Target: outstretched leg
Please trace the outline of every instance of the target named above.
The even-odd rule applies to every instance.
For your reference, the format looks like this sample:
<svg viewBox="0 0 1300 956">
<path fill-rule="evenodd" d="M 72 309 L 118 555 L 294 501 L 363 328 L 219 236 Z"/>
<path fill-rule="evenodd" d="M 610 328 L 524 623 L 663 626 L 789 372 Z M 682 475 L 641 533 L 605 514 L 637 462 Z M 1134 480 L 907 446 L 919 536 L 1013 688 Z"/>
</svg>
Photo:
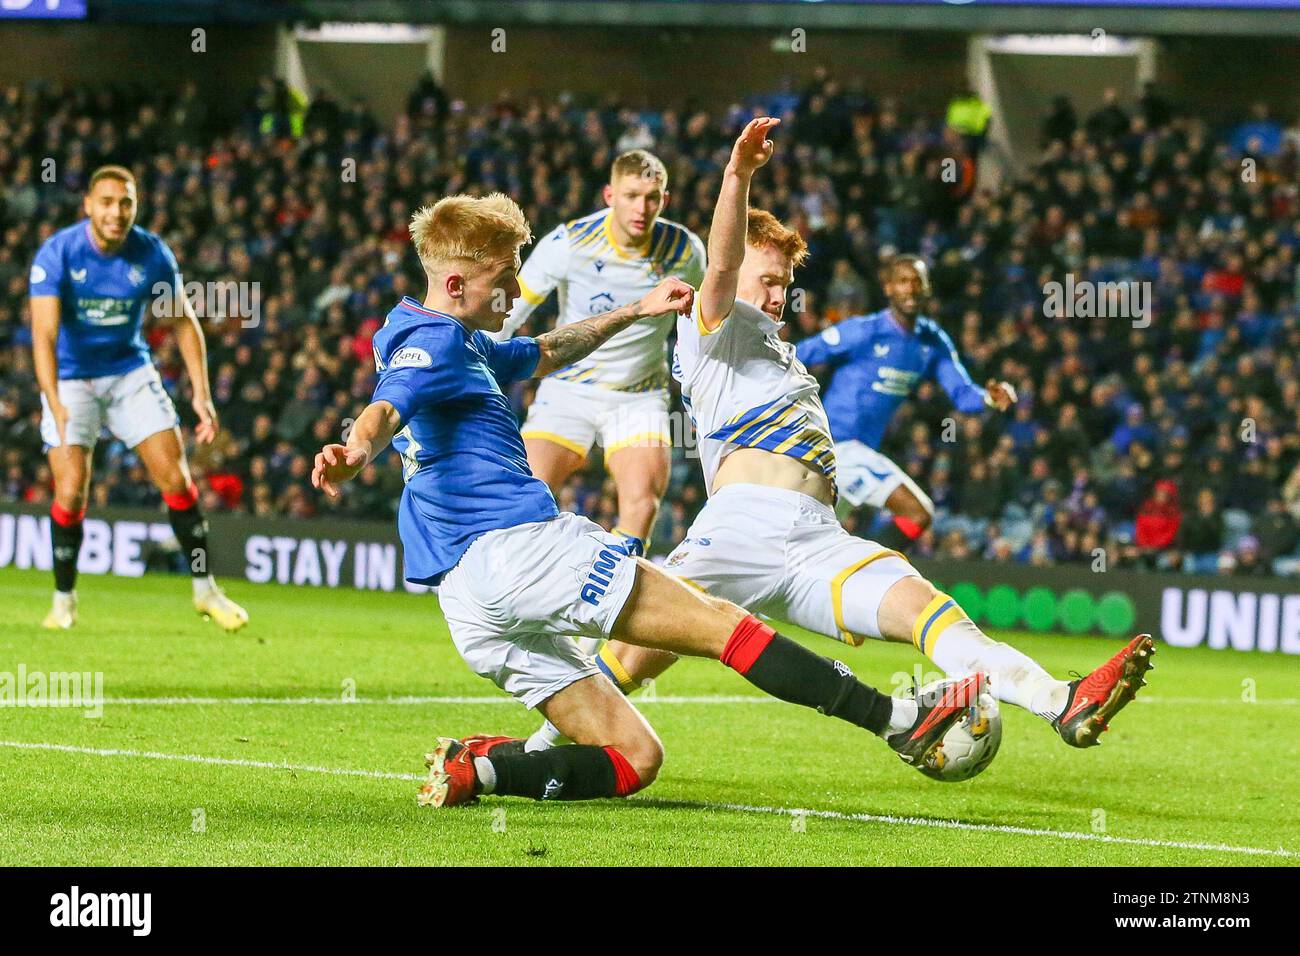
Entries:
<svg viewBox="0 0 1300 956">
<path fill-rule="evenodd" d="M 1008 644 L 993 640 L 981 631 L 954 600 L 920 577 L 904 577 L 892 586 L 881 601 L 878 618 L 881 636 L 892 641 L 910 641 L 950 677 L 984 672 L 990 676 L 990 688 L 1000 700 L 1018 705 L 1047 720 L 1069 745 L 1083 747 L 1096 745 L 1115 714 L 1134 698 L 1150 667 L 1154 647 L 1149 635 L 1139 635 L 1104 664 L 1086 676 L 1068 682 L 1054 678 L 1032 658 Z"/>
</svg>

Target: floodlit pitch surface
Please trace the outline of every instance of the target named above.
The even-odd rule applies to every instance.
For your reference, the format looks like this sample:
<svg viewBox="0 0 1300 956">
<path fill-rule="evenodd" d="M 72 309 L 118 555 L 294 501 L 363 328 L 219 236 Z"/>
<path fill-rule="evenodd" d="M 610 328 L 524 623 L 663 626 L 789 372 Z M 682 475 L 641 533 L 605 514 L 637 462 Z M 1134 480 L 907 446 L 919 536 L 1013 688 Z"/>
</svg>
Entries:
<svg viewBox="0 0 1300 956">
<path fill-rule="evenodd" d="M 1038 719 L 1007 707 L 1002 751 L 986 774 L 966 784 L 937 784 L 904 767 L 879 740 L 840 722 L 765 698 L 718 663 L 685 660 L 661 679 L 642 708 L 663 738 L 668 758 L 657 783 L 633 800 L 547 804 L 498 797 L 442 812 L 416 807 L 415 793 L 433 737 L 485 731 L 527 735 L 539 719 L 469 672 L 454 651 L 433 596 L 230 584 L 230 594 L 250 610 L 252 624 L 230 636 L 194 615 L 184 579 L 80 579 L 81 621 L 73 632 L 45 632 L 37 626 L 50 598 L 48 574 L 0 571 L 0 679 L 65 672 L 103 672 L 103 716 L 72 708 L 0 708 L 0 864 L 807 865 L 843 864 L 1300 865 L 1300 820 L 1294 813 L 1300 660 L 1282 656 L 1160 647 L 1149 686 L 1093 751 L 1072 751 Z M 1004 634 L 1059 675 L 1096 666 L 1120 644 L 1099 638 Z M 808 645 L 846 660 L 861 677 L 885 688 L 926 662 L 907 647 L 871 644 L 855 650 L 812 636 Z"/>
</svg>

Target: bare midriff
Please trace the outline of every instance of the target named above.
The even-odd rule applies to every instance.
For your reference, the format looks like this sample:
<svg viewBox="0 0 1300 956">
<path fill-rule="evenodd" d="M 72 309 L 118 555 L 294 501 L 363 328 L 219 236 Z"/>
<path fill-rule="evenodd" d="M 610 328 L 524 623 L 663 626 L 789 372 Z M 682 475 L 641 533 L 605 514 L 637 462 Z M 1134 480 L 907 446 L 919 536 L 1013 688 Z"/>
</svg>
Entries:
<svg viewBox="0 0 1300 956">
<path fill-rule="evenodd" d="M 714 492 L 729 484 L 754 484 L 773 487 L 805 494 L 829 506 L 835 505 L 832 482 L 817 468 L 790 456 L 756 448 L 741 448 L 733 451 L 724 459 L 714 477 L 712 488 Z"/>
</svg>

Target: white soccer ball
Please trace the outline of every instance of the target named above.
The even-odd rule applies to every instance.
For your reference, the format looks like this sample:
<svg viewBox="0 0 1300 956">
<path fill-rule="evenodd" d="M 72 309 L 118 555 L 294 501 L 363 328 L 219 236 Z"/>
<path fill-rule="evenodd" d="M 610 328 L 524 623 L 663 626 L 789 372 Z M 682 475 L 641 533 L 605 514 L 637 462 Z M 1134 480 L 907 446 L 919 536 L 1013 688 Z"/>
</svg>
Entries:
<svg viewBox="0 0 1300 956">
<path fill-rule="evenodd" d="M 1000 711 L 997 700 L 986 688 L 980 694 L 961 721 L 953 725 L 944 736 L 939 746 L 935 748 L 930 758 L 917 768 L 920 772 L 933 779 L 946 782 L 957 782 L 971 779 L 980 773 L 991 763 L 999 748 L 1002 734 Z"/>
</svg>

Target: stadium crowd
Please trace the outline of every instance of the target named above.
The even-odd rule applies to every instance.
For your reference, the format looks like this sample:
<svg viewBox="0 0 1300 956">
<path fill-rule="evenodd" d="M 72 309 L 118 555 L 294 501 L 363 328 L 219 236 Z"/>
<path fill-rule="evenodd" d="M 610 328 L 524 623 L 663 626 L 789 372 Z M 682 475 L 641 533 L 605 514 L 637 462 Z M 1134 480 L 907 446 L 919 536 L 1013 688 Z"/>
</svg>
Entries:
<svg viewBox="0 0 1300 956">
<path fill-rule="evenodd" d="M 1131 112 L 1111 97 L 1096 113 L 1079 118 L 1064 96 L 1044 122 L 1040 157 L 1026 175 L 986 188 L 975 184 L 991 145 L 935 116 L 904 114 L 896 101 L 849 92 L 827 74 L 801 90 L 761 96 L 719 112 L 509 98 L 478 105 L 453 101 L 427 76 L 391 125 L 321 94 L 306 106 L 273 80 L 263 81 L 238 124 L 217 121 L 191 84 L 174 94 L 34 85 L 0 92 L 0 501 L 48 502 L 51 482 L 42 452 L 26 298 L 28 268 L 40 241 L 78 218 L 86 176 L 100 162 L 125 162 L 141 179 L 139 224 L 162 235 L 175 251 L 187 282 L 237 283 L 253 297 L 203 306 L 213 392 L 224 425 L 216 442 L 190 451 L 206 509 L 260 515 L 390 517 L 402 482 L 392 454 L 334 505 L 309 488 L 310 455 L 340 436 L 373 390 L 371 338 L 398 296 L 423 294 L 422 275 L 405 227 L 413 209 L 452 192 L 503 190 L 520 201 L 537 234 L 595 209 L 613 157 L 629 148 L 650 148 L 668 164 L 671 199 L 665 214 L 705 236 L 723 164 L 738 128 L 757 110 L 781 116 L 776 157 L 755 183 L 751 202 L 798 226 L 811 247 L 784 334 L 799 340 L 846 316 L 884 307 L 877 264 L 892 251 L 920 251 L 932 264 L 934 317 L 950 332 L 975 380 L 1008 379 L 1022 398 L 1008 415 L 958 416 L 935 384 L 925 384 L 895 422 L 883 448 L 932 495 L 937 517 L 916 553 L 1037 564 L 1095 561 L 1103 549 L 1111 564 L 1223 573 L 1300 572 L 1300 195 L 1300 132 L 1275 121 L 1262 104 L 1240 122 L 1220 125 L 1179 111 L 1150 89 Z M 1048 312 L 1045 288 L 1071 283 L 1138 283 L 1150 293 L 1149 312 L 1094 317 Z M 135 457 L 114 441 L 99 444 L 91 505 L 156 505 L 156 494 Z M 659 552 L 679 541 L 705 498 L 698 463 L 682 441 L 654 540 Z M 563 491 L 561 506 L 614 525 L 615 496 L 596 460 Z M 148 333 L 165 382 L 188 417 L 181 359 L 162 322 Z M 850 529 L 869 536 L 873 515 L 854 514 Z M 512 395 L 522 415 L 536 386 L 528 384 Z M 555 313 L 544 307 L 529 322 L 537 332 Z"/>
</svg>

